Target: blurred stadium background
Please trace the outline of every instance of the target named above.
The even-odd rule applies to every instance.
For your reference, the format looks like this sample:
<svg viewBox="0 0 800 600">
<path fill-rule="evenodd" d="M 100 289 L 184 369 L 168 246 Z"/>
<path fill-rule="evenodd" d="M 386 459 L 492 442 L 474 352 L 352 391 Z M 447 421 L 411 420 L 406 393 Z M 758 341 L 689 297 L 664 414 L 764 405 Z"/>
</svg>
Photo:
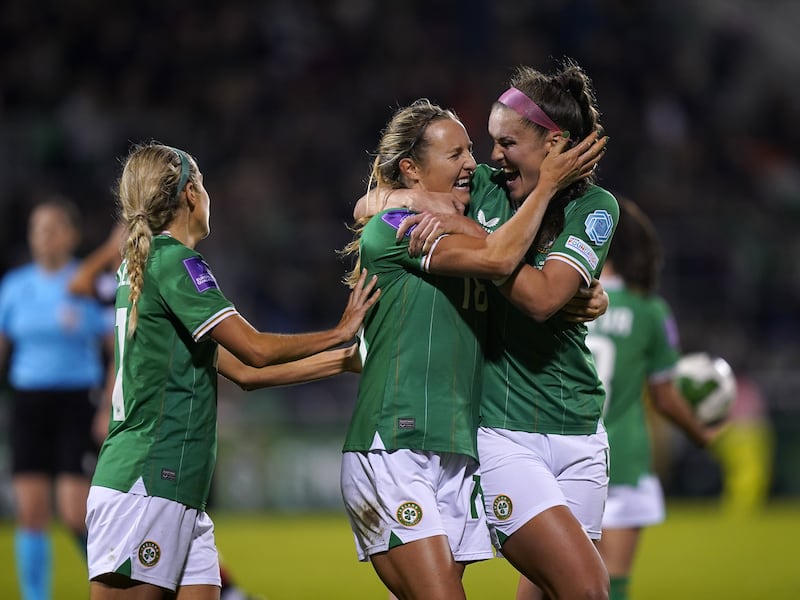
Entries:
<svg viewBox="0 0 800 600">
<path fill-rule="evenodd" d="M 28 259 L 24 230 L 31 205 L 54 192 L 73 197 L 85 218 L 84 254 L 105 239 L 115 213 L 111 190 L 130 143 L 152 139 L 185 148 L 198 158 L 212 199 L 212 236 L 200 246 L 227 294 L 258 328 L 287 332 L 328 327 L 336 321 L 347 295 L 340 281 L 347 268 L 335 254 L 349 239 L 352 204 L 363 191 L 377 135 L 395 108 L 423 96 L 457 111 L 471 132 L 478 161 L 489 161 L 488 110 L 514 67 L 525 63 L 548 71 L 560 56 L 574 57 L 592 77 L 611 144 L 599 170 L 600 184 L 639 203 L 656 222 L 667 252 L 661 290 L 676 312 L 685 350 L 721 354 L 753 385 L 772 430 L 770 499 L 790 500 L 800 493 L 800 237 L 800 37 L 800 5 L 791 0 L 655 0 L 651 2 L 600 0 L 405 0 L 397 3 L 362 0 L 235 0 L 201 3 L 186 0 L 101 3 L 96 0 L 3 0 L 0 17 L 0 274 Z M 222 384 L 220 404 L 220 455 L 213 495 L 213 510 L 291 512 L 341 509 L 338 482 L 339 452 L 358 381 L 353 375 L 319 383 L 247 393 Z M 724 481 L 718 462 L 663 429 L 659 436 L 659 468 L 670 498 L 718 498 Z M 7 397 L 0 393 L 0 516 L 11 518 L 6 444 Z"/>
</svg>

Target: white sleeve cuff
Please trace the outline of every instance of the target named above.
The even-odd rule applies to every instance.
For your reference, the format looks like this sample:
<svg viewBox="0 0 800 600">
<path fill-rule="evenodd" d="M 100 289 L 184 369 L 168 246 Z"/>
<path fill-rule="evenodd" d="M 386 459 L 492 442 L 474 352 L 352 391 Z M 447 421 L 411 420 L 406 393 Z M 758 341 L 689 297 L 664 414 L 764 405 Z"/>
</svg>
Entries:
<svg viewBox="0 0 800 600">
<path fill-rule="evenodd" d="M 431 257 L 439 242 L 445 237 L 449 235 L 445 233 L 441 235 L 435 240 L 427 254 L 424 255 L 421 259 L 421 267 L 424 272 L 429 272 Z"/>
</svg>

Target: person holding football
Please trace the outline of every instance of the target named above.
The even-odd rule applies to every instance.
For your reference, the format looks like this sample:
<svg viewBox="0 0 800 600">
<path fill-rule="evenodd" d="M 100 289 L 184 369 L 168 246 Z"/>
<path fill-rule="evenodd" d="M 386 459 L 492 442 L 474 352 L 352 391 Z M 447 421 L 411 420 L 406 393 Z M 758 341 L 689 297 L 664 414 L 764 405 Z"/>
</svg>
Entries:
<svg viewBox="0 0 800 600">
<path fill-rule="evenodd" d="M 680 356 L 677 326 L 666 301 L 656 293 L 662 253 L 656 230 L 641 209 L 630 200 L 620 199 L 620 221 L 600 280 L 609 295 L 609 310 L 589 325 L 587 344 L 591 350 L 606 392 L 603 420 L 608 432 L 610 448 L 610 486 L 603 517 L 602 536 L 598 546 L 610 576 L 610 600 L 626 600 L 630 574 L 642 528 L 662 522 L 665 517 L 664 497 L 659 480 L 652 470 L 652 451 L 645 406 L 647 399 L 656 412 L 678 427 L 699 447 L 705 447 L 719 431 L 718 427 L 706 427 L 695 416 L 673 381 L 673 370 Z"/>
</svg>

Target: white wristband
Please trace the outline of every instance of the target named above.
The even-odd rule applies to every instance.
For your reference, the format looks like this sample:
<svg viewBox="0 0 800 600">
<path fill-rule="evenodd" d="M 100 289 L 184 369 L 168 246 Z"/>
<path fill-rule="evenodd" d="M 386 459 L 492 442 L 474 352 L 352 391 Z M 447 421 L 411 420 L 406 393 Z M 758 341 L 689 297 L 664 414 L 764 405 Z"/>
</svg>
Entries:
<svg viewBox="0 0 800 600">
<path fill-rule="evenodd" d="M 449 234 L 445 234 L 447 233 L 441 235 L 435 240 L 430 249 L 428 253 L 423 256 L 421 260 L 421 267 L 424 272 L 429 272 L 430 264 L 431 259 L 433 252 L 440 241 Z"/>
</svg>

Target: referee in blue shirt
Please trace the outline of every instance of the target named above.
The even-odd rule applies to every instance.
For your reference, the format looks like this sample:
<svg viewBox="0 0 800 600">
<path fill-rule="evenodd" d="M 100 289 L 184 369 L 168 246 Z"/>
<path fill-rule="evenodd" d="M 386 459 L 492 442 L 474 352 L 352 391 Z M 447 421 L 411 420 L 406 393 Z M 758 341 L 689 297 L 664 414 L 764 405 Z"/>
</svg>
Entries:
<svg viewBox="0 0 800 600">
<path fill-rule="evenodd" d="M 29 219 L 28 241 L 33 261 L 7 273 L 0 283 L 0 365 L 7 366 L 8 380 L 12 390 L 10 430 L 13 486 L 16 505 L 17 522 L 15 553 L 22 600 L 44 600 L 51 597 L 52 557 L 48 528 L 51 517 L 51 498 L 55 498 L 57 514 L 66 527 L 73 532 L 85 552 L 85 527 L 86 499 L 96 458 L 97 444 L 92 438 L 92 424 L 96 411 L 95 397 L 104 379 L 103 345 L 114 327 L 96 300 L 69 295 L 68 285 L 78 264 L 73 255 L 79 241 L 78 211 L 70 202 L 60 199 L 50 199 L 36 206 Z"/>
</svg>

